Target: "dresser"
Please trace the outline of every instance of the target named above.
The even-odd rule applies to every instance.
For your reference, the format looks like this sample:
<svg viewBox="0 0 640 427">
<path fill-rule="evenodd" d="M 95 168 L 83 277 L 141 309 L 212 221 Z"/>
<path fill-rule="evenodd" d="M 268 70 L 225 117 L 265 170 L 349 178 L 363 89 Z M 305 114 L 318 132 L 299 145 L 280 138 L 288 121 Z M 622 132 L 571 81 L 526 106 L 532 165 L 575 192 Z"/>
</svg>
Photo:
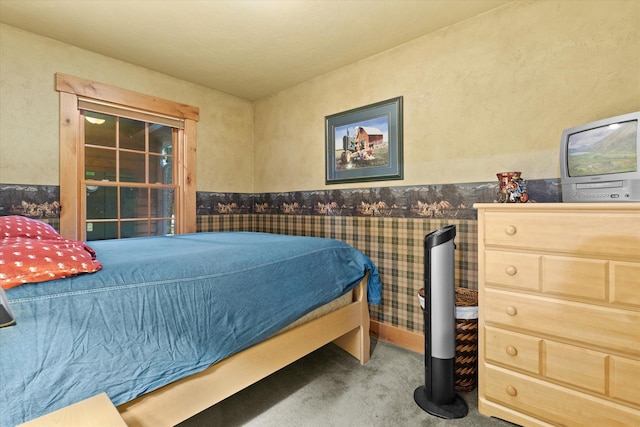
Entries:
<svg viewBox="0 0 640 427">
<path fill-rule="evenodd" d="M 479 409 L 482 414 L 496 417 L 525 426 L 640 426 L 640 203 L 605 203 L 501 204 L 475 204 L 478 210 L 479 328 L 478 383 Z"/>
</svg>

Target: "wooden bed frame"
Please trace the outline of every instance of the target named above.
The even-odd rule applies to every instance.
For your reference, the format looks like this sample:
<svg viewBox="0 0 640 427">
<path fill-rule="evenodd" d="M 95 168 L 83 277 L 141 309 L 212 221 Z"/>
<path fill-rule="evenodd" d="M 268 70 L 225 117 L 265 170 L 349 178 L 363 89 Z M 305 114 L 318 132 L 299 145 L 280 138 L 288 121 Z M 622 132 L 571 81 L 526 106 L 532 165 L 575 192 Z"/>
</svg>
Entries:
<svg viewBox="0 0 640 427">
<path fill-rule="evenodd" d="M 370 358 L 369 315 L 367 297 L 367 275 L 353 291 L 353 301 L 348 305 L 311 321 L 276 335 L 215 364 L 201 372 L 175 382 L 121 405 L 117 409 L 129 427 L 154 426 L 174 426 L 288 365 L 332 341 L 365 364 Z"/>
</svg>

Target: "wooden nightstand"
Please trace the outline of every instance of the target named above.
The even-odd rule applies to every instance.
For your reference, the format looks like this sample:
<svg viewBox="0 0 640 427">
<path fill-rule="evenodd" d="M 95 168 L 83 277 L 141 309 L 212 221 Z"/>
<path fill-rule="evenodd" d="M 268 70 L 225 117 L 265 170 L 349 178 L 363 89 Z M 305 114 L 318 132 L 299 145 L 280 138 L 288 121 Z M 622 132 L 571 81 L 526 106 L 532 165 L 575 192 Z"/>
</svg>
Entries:
<svg viewBox="0 0 640 427">
<path fill-rule="evenodd" d="M 18 427 L 93 427 L 126 427 L 125 423 L 112 403 L 106 394 L 102 393 L 82 401 L 60 409 L 35 419 L 19 425 Z"/>
</svg>

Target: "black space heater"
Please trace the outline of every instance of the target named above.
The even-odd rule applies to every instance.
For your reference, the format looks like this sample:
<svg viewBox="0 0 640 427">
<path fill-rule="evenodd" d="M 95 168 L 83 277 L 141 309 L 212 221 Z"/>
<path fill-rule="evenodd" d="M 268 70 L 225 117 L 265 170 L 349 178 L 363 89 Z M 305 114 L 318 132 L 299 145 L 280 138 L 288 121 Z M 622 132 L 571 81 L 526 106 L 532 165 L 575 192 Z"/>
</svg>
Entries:
<svg viewBox="0 0 640 427">
<path fill-rule="evenodd" d="M 414 393 L 414 400 L 425 411 L 435 416 L 446 419 L 463 418 L 469 413 L 465 400 L 455 392 L 455 349 L 456 327 L 455 298 L 455 249 L 454 238 L 456 234 L 456 227 L 450 224 L 426 235 L 424 241 L 424 280 L 425 298 L 424 319 L 425 341 L 425 385 L 417 388 Z"/>
</svg>

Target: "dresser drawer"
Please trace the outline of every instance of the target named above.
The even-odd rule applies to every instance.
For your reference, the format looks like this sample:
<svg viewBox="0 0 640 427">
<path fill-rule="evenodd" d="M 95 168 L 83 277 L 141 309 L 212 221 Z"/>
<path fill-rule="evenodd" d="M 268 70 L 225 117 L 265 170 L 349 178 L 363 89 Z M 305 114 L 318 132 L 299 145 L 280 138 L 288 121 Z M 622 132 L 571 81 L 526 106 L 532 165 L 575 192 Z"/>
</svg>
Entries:
<svg viewBox="0 0 640 427">
<path fill-rule="evenodd" d="M 591 299 L 603 302 L 607 301 L 606 298 L 609 279 L 609 261 L 596 259 L 534 254 L 507 251 L 487 250 L 485 254 L 485 283 L 534 291 L 541 291 L 552 294 Z M 619 299 L 630 300 L 632 284 L 628 283 L 630 277 L 628 265 L 636 265 L 629 263 L 619 263 L 618 276 L 612 283 L 620 282 Z M 640 291 L 640 285 L 635 287 Z"/>
<path fill-rule="evenodd" d="M 487 399 L 556 425 L 570 426 L 625 427 L 640 425 L 640 412 L 636 409 L 565 388 L 557 385 L 516 373 L 488 364 L 485 368 L 484 387 Z"/>
<path fill-rule="evenodd" d="M 581 388 L 596 392 L 604 395 L 606 392 L 606 368 L 607 354 L 569 345 L 547 340 L 544 340 L 544 376 L 559 381 Z"/>
<path fill-rule="evenodd" d="M 486 326 L 484 335 L 485 339 L 484 351 L 486 360 L 533 373 L 539 375 L 541 345 L 542 340 L 538 338 Z"/>
<path fill-rule="evenodd" d="M 563 256 L 545 255 L 493 250 L 486 250 L 485 255 L 485 284 L 497 285 L 584 299 L 591 299 L 602 302 L 609 302 L 640 307 L 640 263 L 635 263 Z M 607 300 L 608 290 L 610 295 Z"/>
<path fill-rule="evenodd" d="M 485 254 L 485 280 L 489 285 L 490 283 L 524 289 L 535 290 L 539 290 L 540 285 L 541 255 L 514 252 L 487 250 Z"/>
<path fill-rule="evenodd" d="M 533 210 L 521 211 L 510 210 L 502 211 L 488 211 L 484 213 L 484 243 L 488 246 L 502 246 L 533 250 L 555 251 L 567 253 L 593 255 L 606 257 L 613 256 L 632 261 L 640 257 L 640 212 L 609 212 L 596 215 L 583 212 L 574 212 L 566 211 L 561 213 L 551 210 L 535 211 L 535 206 Z"/>
<path fill-rule="evenodd" d="M 624 304 L 629 304 L 640 308 L 640 263 L 618 262 L 611 262 L 611 281 L 612 285 L 611 298 L 612 302 Z"/>
<path fill-rule="evenodd" d="M 543 258 L 542 288 L 544 292 L 571 297 L 586 298 L 595 300 L 605 302 L 608 283 L 608 261 L 595 259 L 566 257 L 550 256 L 545 255 Z"/>
<path fill-rule="evenodd" d="M 640 361 L 631 360 L 619 357 L 612 356 L 610 362 L 611 373 L 610 378 L 611 384 L 610 389 L 610 393 L 612 397 L 626 401 L 640 407 Z"/>
<path fill-rule="evenodd" d="M 520 294 L 508 291 L 486 288 L 484 292 L 484 320 L 487 325 L 501 326 L 513 329 L 520 329 L 536 333 L 594 345 L 601 348 L 636 354 L 640 351 L 640 312 L 554 299 L 538 296 Z"/>
</svg>

